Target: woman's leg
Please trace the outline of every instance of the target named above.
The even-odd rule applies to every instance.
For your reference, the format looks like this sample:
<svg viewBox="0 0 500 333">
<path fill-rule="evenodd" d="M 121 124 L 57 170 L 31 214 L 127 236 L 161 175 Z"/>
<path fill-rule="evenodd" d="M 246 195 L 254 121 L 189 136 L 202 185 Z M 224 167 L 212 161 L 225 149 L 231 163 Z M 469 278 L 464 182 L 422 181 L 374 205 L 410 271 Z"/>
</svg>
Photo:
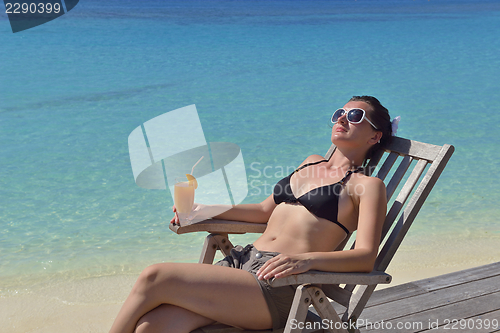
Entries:
<svg viewBox="0 0 500 333">
<path fill-rule="evenodd" d="M 110 333 L 132 333 L 135 329 L 138 322 L 145 314 L 163 304 L 174 305 L 214 321 L 249 329 L 262 329 L 271 328 L 272 324 L 271 317 L 263 295 L 255 278 L 248 272 L 239 269 L 203 264 L 166 263 L 150 266 L 141 273 L 130 294 L 121 309 L 111 329 Z"/>
<path fill-rule="evenodd" d="M 171 333 L 184 332 L 190 332 L 197 328 L 212 324 L 215 321 L 180 307 L 174 306 L 176 305 L 163 304 L 144 315 L 139 321 L 136 328 L 135 333 L 162 333 L 167 332 Z"/>
</svg>

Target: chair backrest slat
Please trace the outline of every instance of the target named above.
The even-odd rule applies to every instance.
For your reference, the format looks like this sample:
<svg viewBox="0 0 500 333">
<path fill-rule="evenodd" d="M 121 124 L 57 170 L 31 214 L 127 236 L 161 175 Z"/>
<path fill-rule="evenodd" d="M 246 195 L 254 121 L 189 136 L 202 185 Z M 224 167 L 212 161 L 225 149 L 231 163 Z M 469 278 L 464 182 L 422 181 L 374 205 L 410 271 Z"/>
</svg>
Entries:
<svg viewBox="0 0 500 333">
<path fill-rule="evenodd" d="M 349 241 L 352 235 L 352 233 L 349 233 L 345 238 L 337 247 L 334 251 L 340 251 L 344 249 Z"/>
<path fill-rule="evenodd" d="M 394 153 L 396 152 L 391 152 L 387 157 L 377 174 L 377 177 L 382 180 L 385 180 L 386 177 L 396 161 L 399 155 L 400 154 Z"/>
<path fill-rule="evenodd" d="M 407 171 L 409 167 L 413 160 L 413 158 L 412 157 L 407 155 L 403 159 L 399 165 L 391 179 L 386 187 L 386 191 L 387 199 L 388 200 L 391 198 Z"/>
<path fill-rule="evenodd" d="M 401 155 L 409 155 L 417 159 L 424 159 L 430 161 L 434 161 L 438 155 L 441 150 L 442 146 L 439 146 L 406 139 L 398 137 L 393 137 L 392 141 L 390 145 L 387 150 L 393 151 L 398 153 Z"/>
<path fill-rule="evenodd" d="M 388 212 L 385 220 L 381 239 L 384 239 L 388 231 L 397 217 L 403 207 L 416 184 L 424 170 L 428 162 L 424 160 L 419 160 L 417 164 L 408 178 Z"/>
<path fill-rule="evenodd" d="M 336 148 L 336 147 L 333 143 L 328 150 L 324 157 L 325 157 L 326 160 L 329 160 Z"/>
<path fill-rule="evenodd" d="M 376 152 L 369 161 L 369 162 L 366 169 L 365 167 L 365 173 L 367 176 L 371 176 L 376 167 L 379 163 L 381 159 L 384 154 L 384 150 L 380 150 Z"/>
</svg>

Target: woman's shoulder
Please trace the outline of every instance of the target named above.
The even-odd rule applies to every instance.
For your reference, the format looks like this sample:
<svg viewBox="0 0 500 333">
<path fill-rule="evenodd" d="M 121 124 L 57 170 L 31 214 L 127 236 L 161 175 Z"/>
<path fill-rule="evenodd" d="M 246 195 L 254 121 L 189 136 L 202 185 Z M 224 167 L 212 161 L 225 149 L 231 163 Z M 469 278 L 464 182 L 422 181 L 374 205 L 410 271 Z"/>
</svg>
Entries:
<svg viewBox="0 0 500 333">
<path fill-rule="evenodd" d="M 384 192 L 385 194 L 385 184 L 380 178 L 371 176 L 367 176 L 361 172 L 360 173 L 356 173 L 354 177 L 352 177 L 353 182 L 355 186 L 361 186 L 366 190 L 361 192 L 365 193 L 367 192 L 367 191 L 371 193 L 376 192 Z"/>
<path fill-rule="evenodd" d="M 355 177 L 353 178 L 360 182 L 368 184 L 372 184 L 376 186 L 383 185 L 385 186 L 384 182 L 379 178 L 374 176 L 369 176 L 365 174 L 363 173 L 361 168 L 360 172 L 358 172 L 354 173 Z"/>
<path fill-rule="evenodd" d="M 306 164 L 311 163 L 322 161 L 326 161 L 326 159 L 322 156 L 318 154 L 314 154 L 309 156 L 300 164 L 302 165 Z"/>
</svg>

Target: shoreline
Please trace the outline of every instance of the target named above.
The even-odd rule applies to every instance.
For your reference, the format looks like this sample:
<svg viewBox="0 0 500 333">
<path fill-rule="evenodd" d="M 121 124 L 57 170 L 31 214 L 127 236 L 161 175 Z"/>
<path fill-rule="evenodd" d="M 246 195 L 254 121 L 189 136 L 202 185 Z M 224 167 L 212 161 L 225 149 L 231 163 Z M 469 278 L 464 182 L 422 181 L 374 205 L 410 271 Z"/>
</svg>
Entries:
<svg viewBox="0 0 500 333">
<path fill-rule="evenodd" d="M 0 325 L 12 333 L 26 333 L 107 332 L 120 308 L 136 280 L 138 274 L 129 272 L 107 276 L 95 277 L 84 277 L 77 279 L 56 279 L 33 285 L 29 288 L 18 288 L 19 292 L 12 293 L 0 296 Z M 484 239 L 480 242 L 474 241 L 449 243 L 444 241 L 439 247 L 434 244 L 425 248 L 412 246 L 412 241 L 402 245 L 389 267 L 387 272 L 393 276 L 393 282 L 388 285 L 379 285 L 377 289 L 381 289 L 405 283 L 495 262 L 500 261 L 500 252 L 496 237 Z M 441 247 L 446 246 L 446 251 Z"/>
</svg>

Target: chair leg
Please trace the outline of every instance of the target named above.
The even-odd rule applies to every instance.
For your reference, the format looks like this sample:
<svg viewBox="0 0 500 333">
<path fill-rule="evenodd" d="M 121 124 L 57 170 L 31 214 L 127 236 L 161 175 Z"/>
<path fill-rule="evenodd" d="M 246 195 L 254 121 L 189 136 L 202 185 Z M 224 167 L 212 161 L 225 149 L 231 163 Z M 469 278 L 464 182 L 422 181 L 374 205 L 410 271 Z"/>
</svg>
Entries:
<svg viewBox="0 0 500 333">
<path fill-rule="evenodd" d="M 220 250 L 225 257 L 230 254 L 230 250 L 235 246 L 229 241 L 228 234 L 209 234 L 206 238 L 203 246 L 201 255 L 198 263 L 212 264 L 217 250 Z"/>
<path fill-rule="evenodd" d="M 313 286 L 308 289 L 312 299 L 312 304 L 318 313 L 321 318 L 323 319 L 322 323 L 325 329 L 332 333 L 349 333 L 347 329 L 347 323 L 342 322 L 340 318 L 324 293 L 320 288 Z"/>
<path fill-rule="evenodd" d="M 310 285 L 300 285 L 297 288 L 285 329 L 283 333 L 300 333 L 305 327 L 307 330 L 307 325 L 305 321 L 309 306 L 312 304 L 323 321 L 311 324 L 311 326 L 315 325 L 332 333 L 349 333 L 347 323 L 343 323 L 326 296 L 320 288 Z"/>
<path fill-rule="evenodd" d="M 343 316 L 342 320 L 346 322 L 348 321 L 352 322 L 357 320 L 361 314 L 377 285 L 361 285 L 358 290 L 352 297 L 348 307 Z"/>
<path fill-rule="evenodd" d="M 301 327 L 301 324 L 305 324 L 305 321 L 307 314 L 309 306 L 311 303 L 311 297 L 308 290 L 309 285 L 301 285 L 297 287 L 292 305 L 286 325 L 284 333 L 298 333 L 302 332 L 303 327 Z"/>
</svg>

